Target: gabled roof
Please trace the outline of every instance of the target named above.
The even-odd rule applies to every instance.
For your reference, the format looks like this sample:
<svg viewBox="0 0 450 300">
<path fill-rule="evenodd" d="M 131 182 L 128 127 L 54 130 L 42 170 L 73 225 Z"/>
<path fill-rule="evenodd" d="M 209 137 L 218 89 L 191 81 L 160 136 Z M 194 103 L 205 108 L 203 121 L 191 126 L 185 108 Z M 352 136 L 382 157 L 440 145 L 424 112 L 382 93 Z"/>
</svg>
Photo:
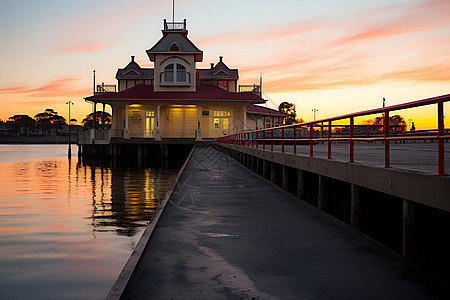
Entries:
<svg viewBox="0 0 450 300">
<path fill-rule="evenodd" d="M 165 35 L 151 48 L 146 51 L 151 61 L 155 61 L 155 54 L 167 53 L 188 54 L 196 54 L 196 61 L 198 62 L 203 60 L 203 52 L 199 49 L 186 37 L 179 33 L 170 33 Z M 175 43 L 178 47 L 180 51 L 171 51 L 171 47 Z"/>
<path fill-rule="evenodd" d="M 118 69 L 117 73 L 116 74 L 116 78 L 117 80 L 126 79 L 138 79 L 142 80 L 147 79 L 153 79 L 154 77 L 154 70 L 150 68 L 141 68 L 134 60 L 134 56 L 132 56 L 130 62 L 126 67 L 122 69 Z"/>
<path fill-rule="evenodd" d="M 216 86 L 204 85 L 197 86 L 197 90 L 195 92 L 183 91 L 161 91 L 155 92 L 153 86 L 143 85 L 139 85 L 120 92 L 99 94 L 85 98 L 87 101 L 102 102 L 106 102 L 124 100 L 133 100 L 138 101 L 153 100 L 182 101 L 229 101 L 259 103 L 261 104 L 267 102 L 256 94 L 249 92 L 245 92 L 239 93 L 226 91 Z"/>
<path fill-rule="evenodd" d="M 199 79 L 204 80 L 237 80 L 239 79 L 238 70 L 236 69 L 230 69 L 223 61 L 223 57 L 220 57 L 218 63 L 213 67 L 209 69 L 198 69 L 199 73 Z"/>
<path fill-rule="evenodd" d="M 287 117 L 288 115 L 279 111 L 265 107 L 264 107 L 251 104 L 247 107 L 247 112 L 250 113 L 265 115 L 276 116 Z"/>
</svg>

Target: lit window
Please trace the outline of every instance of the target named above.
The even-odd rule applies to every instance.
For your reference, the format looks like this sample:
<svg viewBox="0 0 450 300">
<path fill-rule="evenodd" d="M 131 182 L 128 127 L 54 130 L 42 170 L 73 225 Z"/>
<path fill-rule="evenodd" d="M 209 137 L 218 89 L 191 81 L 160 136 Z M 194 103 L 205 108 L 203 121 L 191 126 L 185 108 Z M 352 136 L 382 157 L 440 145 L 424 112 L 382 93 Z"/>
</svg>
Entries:
<svg viewBox="0 0 450 300">
<path fill-rule="evenodd" d="M 214 117 L 224 117 L 231 116 L 231 113 L 228 111 L 214 111 Z"/>
<path fill-rule="evenodd" d="M 228 119 L 226 118 L 224 119 L 223 120 L 223 128 L 224 130 L 228 130 L 229 129 L 228 124 Z"/>
<path fill-rule="evenodd" d="M 220 119 L 219 118 L 215 118 L 214 121 L 214 127 L 215 129 L 219 129 L 220 127 Z"/>
</svg>

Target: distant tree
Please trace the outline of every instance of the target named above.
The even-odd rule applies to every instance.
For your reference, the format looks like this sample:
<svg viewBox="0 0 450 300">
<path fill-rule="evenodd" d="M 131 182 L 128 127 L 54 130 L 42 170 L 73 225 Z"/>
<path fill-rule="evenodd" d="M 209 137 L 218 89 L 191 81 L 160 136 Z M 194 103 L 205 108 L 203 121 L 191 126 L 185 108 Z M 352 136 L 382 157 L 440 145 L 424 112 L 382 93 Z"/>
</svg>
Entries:
<svg viewBox="0 0 450 300">
<path fill-rule="evenodd" d="M 106 129 L 107 129 L 111 127 L 112 119 L 112 115 L 107 112 L 97 111 L 96 114 L 96 123 L 98 124 L 102 124 L 102 118 L 104 123 Z M 84 118 L 82 122 L 82 126 L 88 128 L 92 128 L 93 126 L 94 113 L 90 113 Z"/>
<path fill-rule="evenodd" d="M 35 118 L 37 122 L 41 122 L 48 123 L 54 125 L 62 125 L 66 124 L 66 119 L 63 117 L 58 115 L 58 113 L 52 109 L 46 109 L 44 112 L 36 114 Z"/>
<path fill-rule="evenodd" d="M 404 118 L 399 115 L 396 115 L 389 117 L 389 123 L 392 127 L 394 131 L 406 131 L 407 125 L 404 119 Z M 383 126 L 384 122 L 384 117 L 380 116 L 375 118 L 376 119 L 364 120 L 359 124 L 364 125 L 370 125 Z M 382 130 L 380 127 L 380 131 Z"/>
<path fill-rule="evenodd" d="M 297 123 L 303 123 L 306 121 L 302 118 L 296 118 L 295 121 Z"/>
<path fill-rule="evenodd" d="M 35 131 L 35 126 L 36 122 L 34 119 L 27 115 L 23 114 L 17 114 L 7 119 L 7 123 L 9 124 L 13 127 L 15 132 L 20 134 L 27 135 Z"/>
<path fill-rule="evenodd" d="M 57 112 L 52 109 L 46 109 L 45 111 L 37 114 L 33 117 L 36 119 L 39 129 L 43 134 L 47 134 L 51 132 L 53 130 L 51 129 L 58 130 L 59 130 L 63 128 L 63 126 L 67 124 L 65 118 L 59 115 L 58 114 Z"/>
<path fill-rule="evenodd" d="M 279 105 L 278 110 L 279 111 L 288 115 L 288 116 L 285 120 L 285 124 L 290 125 L 288 124 L 292 124 L 296 122 L 296 118 L 297 114 L 296 113 L 296 109 L 295 104 L 286 102 L 283 102 Z"/>
</svg>

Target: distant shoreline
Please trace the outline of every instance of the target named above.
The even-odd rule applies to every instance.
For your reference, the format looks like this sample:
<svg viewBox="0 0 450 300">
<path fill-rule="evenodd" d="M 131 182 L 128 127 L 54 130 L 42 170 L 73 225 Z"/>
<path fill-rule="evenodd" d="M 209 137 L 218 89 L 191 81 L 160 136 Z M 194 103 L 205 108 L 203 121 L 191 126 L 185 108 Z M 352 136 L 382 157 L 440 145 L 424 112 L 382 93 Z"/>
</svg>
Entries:
<svg viewBox="0 0 450 300">
<path fill-rule="evenodd" d="M 66 136 L 43 136 L 35 137 L 37 136 L 29 137 L 18 137 L 4 136 L 0 136 L 0 144 L 68 144 L 68 137 Z M 72 137 L 71 142 L 72 144 L 76 144 L 76 137 Z"/>
</svg>

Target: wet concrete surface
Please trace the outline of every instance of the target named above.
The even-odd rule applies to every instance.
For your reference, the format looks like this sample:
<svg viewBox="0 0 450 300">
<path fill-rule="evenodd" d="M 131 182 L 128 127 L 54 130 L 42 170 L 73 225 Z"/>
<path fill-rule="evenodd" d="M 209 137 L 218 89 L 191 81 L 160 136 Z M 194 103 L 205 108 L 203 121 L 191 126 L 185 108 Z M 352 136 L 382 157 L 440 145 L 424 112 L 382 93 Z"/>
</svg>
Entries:
<svg viewBox="0 0 450 300">
<path fill-rule="evenodd" d="M 435 299 L 437 291 L 423 277 L 358 232 L 306 204 L 240 165 L 228 157 L 210 148 L 196 148 L 154 232 L 122 299 Z"/>
<path fill-rule="evenodd" d="M 420 172 L 434 174 L 438 173 L 438 147 L 437 143 L 423 142 L 394 144 L 390 142 L 390 163 L 391 167 L 403 170 Z M 384 167 L 385 149 L 383 143 L 375 143 L 355 142 L 354 155 L 354 161 L 357 163 L 370 166 Z M 338 161 L 349 162 L 349 144 L 343 144 L 332 144 L 332 159 Z M 328 144 L 326 142 L 314 144 L 314 157 L 328 158 Z M 445 149 L 444 156 L 446 174 L 450 174 L 450 143 L 445 143 Z M 309 156 L 309 145 L 301 144 L 296 146 L 297 155 Z M 285 152 L 293 154 L 294 150 L 293 145 L 285 145 Z M 281 152 L 282 148 L 281 145 L 274 145 L 274 151 Z M 266 144 L 266 150 L 270 152 L 271 146 Z M 264 148 L 260 144 L 259 149 Z"/>
</svg>

